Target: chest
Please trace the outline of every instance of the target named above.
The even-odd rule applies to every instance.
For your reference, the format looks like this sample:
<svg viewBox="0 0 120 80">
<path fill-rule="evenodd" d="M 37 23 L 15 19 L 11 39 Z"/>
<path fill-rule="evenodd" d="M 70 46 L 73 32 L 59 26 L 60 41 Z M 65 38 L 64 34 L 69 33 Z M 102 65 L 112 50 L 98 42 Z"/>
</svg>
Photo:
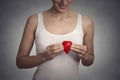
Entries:
<svg viewBox="0 0 120 80">
<path fill-rule="evenodd" d="M 61 20 L 60 20 L 53 18 L 44 18 L 43 21 L 44 26 L 48 32 L 50 32 L 54 34 L 60 34 L 61 35 L 66 34 L 71 32 L 76 28 L 77 22 L 77 17 L 71 17 L 73 18 L 69 18 Z"/>
<path fill-rule="evenodd" d="M 39 25 L 36 27 L 38 27 L 36 31 L 35 43 L 36 43 L 37 52 L 43 51 L 44 53 L 44 51 L 48 45 L 59 43 L 61 43 L 65 40 L 69 40 L 73 42 L 73 43 L 82 44 L 83 44 L 83 34 L 81 22 L 80 16 L 77 20 L 77 18 L 75 19 L 60 21 L 55 20 L 51 19 L 49 19 L 51 20 L 47 19 L 43 21 L 43 18 L 41 17 L 39 17 Z M 52 33 L 54 34 L 51 34 Z"/>
</svg>

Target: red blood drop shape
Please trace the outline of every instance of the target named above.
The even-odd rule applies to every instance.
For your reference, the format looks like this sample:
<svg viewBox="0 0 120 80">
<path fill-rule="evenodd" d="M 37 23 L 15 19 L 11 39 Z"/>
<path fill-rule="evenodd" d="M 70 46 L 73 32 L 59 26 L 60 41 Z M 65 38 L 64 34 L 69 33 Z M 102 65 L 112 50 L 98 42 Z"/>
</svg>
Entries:
<svg viewBox="0 0 120 80">
<path fill-rule="evenodd" d="M 67 55 L 69 53 L 71 45 L 72 45 L 72 42 L 70 41 L 63 41 L 62 44 L 64 46 L 64 50 L 66 53 Z"/>
</svg>

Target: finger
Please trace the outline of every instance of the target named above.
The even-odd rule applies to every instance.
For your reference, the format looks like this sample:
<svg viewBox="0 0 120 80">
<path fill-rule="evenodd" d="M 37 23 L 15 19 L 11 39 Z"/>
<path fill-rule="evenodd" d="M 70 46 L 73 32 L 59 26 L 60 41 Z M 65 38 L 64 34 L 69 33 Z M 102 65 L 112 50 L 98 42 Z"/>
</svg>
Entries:
<svg viewBox="0 0 120 80">
<path fill-rule="evenodd" d="M 53 44 L 51 45 L 48 46 L 55 47 L 63 47 L 62 44 Z"/>
<path fill-rule="evenodd" d="M 58 50 L 53 50 L 55 51 L 51 54 L 54 56 L 58 55 L 59 54 L 64 50 L 62 49 L 56 49 Z"/>
<path fill-rule="evenodd" d="M 79 44 L 73 44 L 72 47 L 78 49 L 82 50 L 82 46 Z"/>
<path fill-rule="evenodd" d="M 54 44 L 49 46 L 50 48 L 50 50 L 54 50 L 63 48 L 64 47 L 60 44 Z"/>
<path fill-rule="evenodd" d="M 83 51 L 87 51 L 87 47 L 83 45 L 77 44 L 73 44 L 72 47 Z"/>
<path fill-rule="evenodd" d="M 78 44 L 74 44 L 73 47 L 77 49 L 84 50 L 84 49 L 83 45 Z"/>
<path fill-rule="evenodd" d="M 59 53 L 63 51 L 65 49 L 62 48 L 60 49 L 55 50 L 55 53 Z"/>
<path fill-rule="evenodd" d="M 51 51 L 63 50 L 65 48 L 58 47 L 54 47 Z"/>
<path fill-rule="evenodd" d="M 63 49 L 57 49 L 52 52 L 53 54 L 57 54 L 63 51 Z"/>
<path fill-rule="evenodd" d="M 81 51 L 81 50 L 75 48 L 71 48 L 71 50 L 75 51 L 76 53 L 84 55 L 85 53 L 85 51 Z"/>
<path fill-rule="evenodd" d="M 71 50 L 72 50 L 78 53 L 82 53 L 82 51 L 78 49 L 72 47 Z"/>
<path fill-rule="evenodd" d="M 56 44 L 53 46 L 58 47 L 63 47 L 63 45 L 61 44 Z"/>
</svg>

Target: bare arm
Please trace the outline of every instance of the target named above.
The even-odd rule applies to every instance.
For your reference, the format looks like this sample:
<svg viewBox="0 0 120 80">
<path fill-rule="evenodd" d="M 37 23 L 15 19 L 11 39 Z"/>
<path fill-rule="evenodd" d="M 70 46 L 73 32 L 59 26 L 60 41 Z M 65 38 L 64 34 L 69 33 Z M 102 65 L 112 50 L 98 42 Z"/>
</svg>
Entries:
<svg viewBox="0 0 120 80">
<path fill-rule="evenodd" d="M 88 66 L 92 64 L 93 64 L 94 60 L 94 25 L 93 21 L 89 18 L 85 16 L 83 16 L 83 24 L 84 36 L 83 45 L 87 46 L 87 51 L 83 59 L 82 60 L 82 64 L 86 66 Z"/>
<path fill-rule="evenodd" d="M 94 44 L 93 40 L 94 36 L 94 26 L 93 21 L 89 18 L 85 16 L 82 17 L 82 22 L 83 26 L 82 24 L 84 36 L 83 39 L 83 45 L 79 44 L 72 44 L 71 49 L 71 50 L 75 51 L 79 58 L 80 59 L 82 59 L 82 64 L 85 66 L 89 66 L 93 64 L 94 60 Z"/>
<path fill-rule="evenodd" d="M 52 44 L 47 46 L 46 51 L 38 55 L 30 56 L 29 56 L 31 49 L 32 49 L 35 37 L 35 33 L 37 25 L 37 17 L 38 19 L 37 15 L 33 15 L 29 17 L 26 24 L 22 38 L 19 48 L 16 59 L 16 64 L 18 67 L 19 68 L 31 68 L 39 65 L 49 60 L 53 59 L 56 55 L 60 54 L 61 51 L 63 51 L 63 45 L 62 47 L 61 43 L 57 44 Z"/>
<path fill-rule="evenodd" d="M 33 15 L 29 17 L 26 23 L 23 34 L 19 48 L 16 59 L 16 64 L 18 67 L 19 68 L 31 68 L 36 66 L 44 62 L 45 60 L 43 56 L 41 55 L 29 56 L 31 49 L 32 49 L 35 37 L 35 32 L 37 24 L 37 15 Z"/>
</svg>

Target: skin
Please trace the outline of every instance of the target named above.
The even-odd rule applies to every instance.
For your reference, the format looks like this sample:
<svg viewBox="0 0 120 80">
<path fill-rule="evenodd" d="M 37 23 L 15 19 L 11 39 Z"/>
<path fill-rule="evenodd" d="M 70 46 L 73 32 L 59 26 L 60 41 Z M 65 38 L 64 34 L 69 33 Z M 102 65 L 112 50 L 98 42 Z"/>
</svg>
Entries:
<svg viewBox="0 0 120 80">
<path fill-rule="evenodd" d="M 56 44 L 52 44 L 48 46 L 47 45 L 46 51 L 41 54 L 32 56 L 30 56 L 30 52 L 33 46 L 33 45 L 35 38 L 35 33 L 37 26 L 37 22 L 38 18 L 37 14 L 33 14 L 35 15 L 30 16 L 27 20 L 24 30 L 23 34 L 18 51 L 16 59 L 16 64 L 20 69 L 23 68 L 31 68 L 39 65 L 43 63 L 52 59 L 59 54 L 60 54 L 60 52 L 64 50 L 64 49 L 61 43 Z M 43 13 L 43 20 L 46 30 L 47 30 L 53 34 L 62 35 L 67 34 L 73 31 L 75 27 L 77 20 L 77 13 L 72 10 L 71 10 L 70 6 L 73 1 L 74 0 L 52 0 L 53 4 L 53 6 L 48 10 L 44 12 Z M 94 30 L 94 26 L 93 22 L 89 17 L 85 16 L 83 16 L 82 19 L 83 23 L 82 21 L 83 32 L 84 34 L 83 45 L 77 44 L 72 44 L 71 49 L 71 50 L 75 51 L 77 55 L 78 55 L 81 60 L 82 58 L 82 64 L 86 66 L 91 66 L 89 65 L 93 64 L 94 58 L 94 48 L 93 44 Z M 52 25 L 51 23 L 52 21 Z M 57 28 L 56 26 L 57 24 Z"/>
</svg>

